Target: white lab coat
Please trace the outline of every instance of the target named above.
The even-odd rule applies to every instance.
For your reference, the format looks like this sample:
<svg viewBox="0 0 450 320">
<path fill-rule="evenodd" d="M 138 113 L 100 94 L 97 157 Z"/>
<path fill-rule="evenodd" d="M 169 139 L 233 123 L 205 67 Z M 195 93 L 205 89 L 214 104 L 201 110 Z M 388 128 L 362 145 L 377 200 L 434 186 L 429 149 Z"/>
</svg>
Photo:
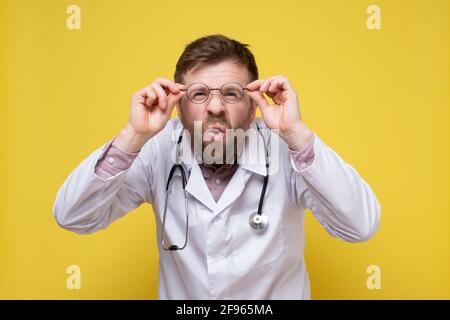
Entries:
<svg viewBox="0 0 450 320">
<path fill-rule="evenodd" d="M 315 158 L 313 163 L 305 169 L 300 170 L 295 167 L 287 146 L 277 135 L 267 130 L 263 133 L 269 145 L 277 138 L 280 147 L 278 169 L 270 175 L 262 213 L 268 215 L 269 223 L 264 232 L 257 232 L 249 226 L 249 216 L 257 210 L 265 169 L 265 160 L 259 156 L 256 164 L 244 161 L 240 165 L 217 203 L 213 198 L 192 153 L 183 152 L 182 161 L 188 175 L 187 194 L 189 210 L 189 237 L 187 247 L 181 251 L 166 251 L 161 248 L 162 220 L 165 201 L 167 177 L 173 164 L 169 153 L 176 146 L 174 130 L 182 128 L 178 118 L 169 121 L 164 130 L 147 142 L 129 169 L 105 180 L 93 173 L 95 165 L 105 152 L 104 146 L 96 150 L 71 173 L 58 192 L 53 211 L 58 224 L 65 229 L 84 235 L 105 228 L 112 222 L 145 202 L 152 204 L 156 216 L 159 256 L 159 299 L 310 299 L 309 281 L 304 259 L 304 226 L 305 208 L 309 208 L 317 219 L 331 235 L 348 242 L 367 241 L 376 231 L 379 224 L 380 205 L 370 187 L 351 166 L 344 161 L 316 135 L 314 145 Z M 184 196 L 177 171 L 168 202 L 166 232 L 169 243 L 182 244 L 184 240 L 185 221 Z M 262 120 L 257 119 L 260 128 L 265 126 Z M 182 146 L 192 152 L 189 146 Z"/>
</svg>

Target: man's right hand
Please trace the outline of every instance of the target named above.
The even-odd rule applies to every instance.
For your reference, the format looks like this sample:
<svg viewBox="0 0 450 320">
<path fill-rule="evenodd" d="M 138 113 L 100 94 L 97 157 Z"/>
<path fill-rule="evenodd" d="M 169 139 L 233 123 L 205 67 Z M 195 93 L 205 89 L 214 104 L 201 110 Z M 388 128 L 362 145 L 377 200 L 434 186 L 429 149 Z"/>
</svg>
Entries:
<svg viewBox="0 0 450 320">
<path fill-rule="evenodd" d="M 185 94 L 185 91 L 181 91 L 185 86 L 163 78 L 159 78 L 151 84 L 135 93 L 131 98 L 130 117 L 129 122 L 126 128 L 122 130 L 113 143 L 116 147 L 123 151 L 131 153 L 139 152 L 146 142 L 164 128 L 170 118 L 172 110 L 181 97 Z"/>
</svg>

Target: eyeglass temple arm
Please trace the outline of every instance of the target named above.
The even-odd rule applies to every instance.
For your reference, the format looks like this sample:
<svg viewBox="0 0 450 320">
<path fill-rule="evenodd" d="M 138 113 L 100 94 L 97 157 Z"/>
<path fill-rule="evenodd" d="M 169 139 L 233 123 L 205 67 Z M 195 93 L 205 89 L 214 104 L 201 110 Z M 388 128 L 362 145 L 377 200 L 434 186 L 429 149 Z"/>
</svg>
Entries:
<svg viewBox="0 0 450 320">
<path fill-rule="evenodd" d="M 210 88 L 210 90 L 222 90 L 219 88 Z M 252 91 L 246 88 L 241 88 L 244 90 L 250 91 Z M 187 91 L 187 89 L 178 89 L 181 91 Z"/>
</svg>

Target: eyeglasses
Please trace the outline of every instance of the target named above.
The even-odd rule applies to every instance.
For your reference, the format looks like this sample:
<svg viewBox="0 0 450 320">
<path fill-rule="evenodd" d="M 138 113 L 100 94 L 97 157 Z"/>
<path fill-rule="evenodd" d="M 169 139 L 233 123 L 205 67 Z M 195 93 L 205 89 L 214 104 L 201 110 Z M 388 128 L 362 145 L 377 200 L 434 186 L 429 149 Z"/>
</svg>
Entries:
<svg viewBox="0 0 450 320">
<path fill-rule="evenodd" d="M 203 103 L 210 97 L 211 91 L 216 90 L 220 91 L 222 99 L 227 103 L 234 104 L 240 101 L 244 95 L 244 91 L 249 89 L 243 88 L 239 83 L 229 83 L 225 84 L 220 88 L 209 88 L 206 84 L 200 83 L 192 83 L 185 89 L 181 89 L 181 91 L 186 91 L 186 96 L 192 103 L 199 104 Z"/>
</svg>

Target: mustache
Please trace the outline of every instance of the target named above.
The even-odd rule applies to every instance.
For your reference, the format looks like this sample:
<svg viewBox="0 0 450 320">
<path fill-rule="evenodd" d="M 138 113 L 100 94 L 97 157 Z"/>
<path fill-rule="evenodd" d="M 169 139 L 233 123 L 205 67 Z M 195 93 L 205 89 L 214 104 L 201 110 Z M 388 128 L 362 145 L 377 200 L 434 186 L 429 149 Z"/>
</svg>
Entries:
<svg viewBox="0 0 450 320">
<path fill-rule="evenodd" d="M 220 117 L 214 116 L 212 117 L 208 116 L 204 122 L 204 126 L 210 125 L 217 124 L 224 126 L 226 128 L 230 128 L 230 125 L 228 121 L 225 116 L 218 116 Z"/>
</svg>

